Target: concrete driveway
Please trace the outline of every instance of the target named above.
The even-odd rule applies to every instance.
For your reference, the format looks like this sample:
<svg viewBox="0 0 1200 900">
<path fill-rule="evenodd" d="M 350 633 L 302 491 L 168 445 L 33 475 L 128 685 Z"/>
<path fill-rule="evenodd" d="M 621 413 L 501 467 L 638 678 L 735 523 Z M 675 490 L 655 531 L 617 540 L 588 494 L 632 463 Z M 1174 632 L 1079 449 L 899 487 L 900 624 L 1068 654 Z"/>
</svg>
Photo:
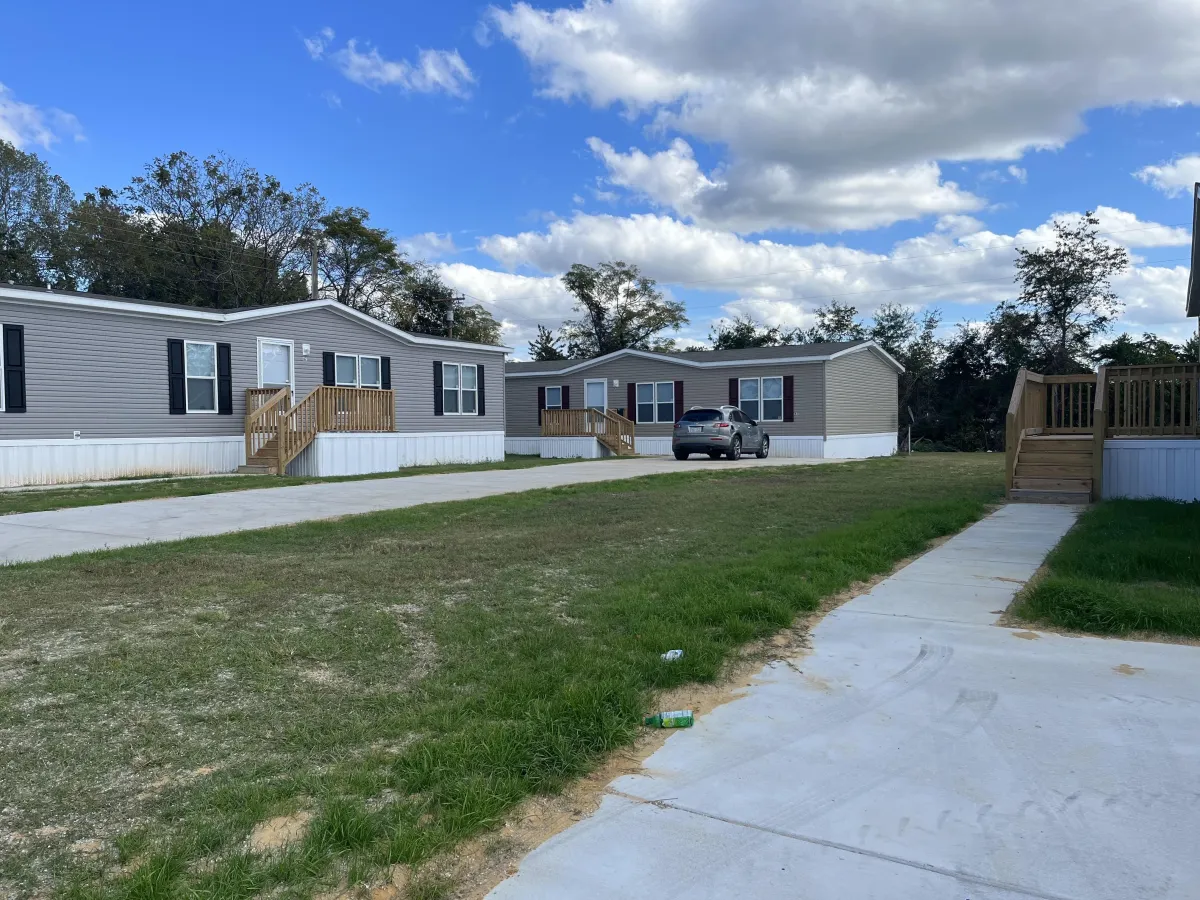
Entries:
<svg viewBox="0 0 1200 900">
<path fill-rule="evenodd" d="M 746 458 L 737 462 L 648 457 L 550 465 L 512 470 L 488 470 L 307 485 L 152 500 L 5 516 L 0 517 L 0 564 L 39 560 L 68 554 L 255 529 L 454 500 L 463 500 L 528 490 L 701 469 L 727 469 L 820 464 L 842 460 L 771 458 L 764 460 Z"/>
<path fill-rule="evenodd" d="M 826 617 L 815 630 L 811 654 L 766 668 L 751 689 L 674 736 L 645 763 L 644 773 L 613 782 L 597 814 L 554 838 L 527 857 L 516 874 L 488 895 L 495 900 L 794 898 L 798 900 L 1123 900 L 1199 898 L 1200 888 L 1200 648 L 1062 636 L 993 626 L 998 614 L 1075 518 L 1069 507 L 1014 505 L 1002 509 Z"/>
</svg>

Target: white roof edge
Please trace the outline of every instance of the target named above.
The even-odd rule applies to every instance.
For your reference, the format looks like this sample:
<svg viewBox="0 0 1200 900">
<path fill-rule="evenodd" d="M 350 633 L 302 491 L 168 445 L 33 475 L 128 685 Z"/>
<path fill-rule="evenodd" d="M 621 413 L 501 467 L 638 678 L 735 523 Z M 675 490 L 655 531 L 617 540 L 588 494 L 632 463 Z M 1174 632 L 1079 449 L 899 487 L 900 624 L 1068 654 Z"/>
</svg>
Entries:
<svg viewBox="0 0 1200 900">
<path fill-rule="evenodd" d="M 634 349 L 623 349 L 560 369 L 550 369 L 526 372 L 505 372 L 505 378 L 523 378 L 570 374 L 621 356 L 634 356 L 673 363 L 694 368 L 719 368 L 757 366 L 780 364 L 798 364 L 826 362 L 848 354 L 873 349 L 879 353 L 901 373 L 905 368 L 872 340 L 828 355 L 796 357 L 775 357 L 707 362 L 673 357 L 669 355 Z"/>
<path fill-rule="evenodd" d="M 507 353 L 513 349 L 500 345 L 480 344 L 411 333 L 397 328 L 331 299 L 311 300 L 277 306 L 224 312 L 200 308 L 190 309 L 163 306 L 135 300 L 81 296 L 50 290 L 43 291 L 0 284 L 0 299 L 51 304 L 222 324 L 277 316 L 328 307 L 413 344 L 471 350 Z"/>
</svg>

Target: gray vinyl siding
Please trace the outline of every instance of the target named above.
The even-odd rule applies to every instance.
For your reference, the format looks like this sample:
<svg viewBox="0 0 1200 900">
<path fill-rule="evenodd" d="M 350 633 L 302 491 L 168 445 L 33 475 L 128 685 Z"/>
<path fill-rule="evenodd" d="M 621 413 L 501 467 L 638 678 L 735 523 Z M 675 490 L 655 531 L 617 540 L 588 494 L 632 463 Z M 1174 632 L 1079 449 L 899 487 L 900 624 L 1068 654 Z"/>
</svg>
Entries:
<svg viewBox="0 0 1200 900">
<path fill-rule="evenodd" d="M 842 356 L 827 363 L 827 415 L 829 435 L 874 434 L 898 431 L 898 376 L 895 368 L 873 349 Z"/>
<path fill-rule="evenodd" d="M 390 357 L 392 386 L 396 393 L 397 431 L 405 432 L 498 431 L 504 430 L 503 352 L 414 345 L 330 308 L 311 309 L 245 321 L 215 323 L 48 304 L 0 301 L 0 323 L 25 326 L 27 413 L 0 413 L 0 439 L 69 439 L 77 429 L 83 438 L 126 438 L 241 435 L 244 431 L 245 389 L 258 386 L 257 337 L 294 341 L 295 391 L 298 400 L 322 383 L 322 352 L 329 351 Z M 168 410 L 167 339 L 220 342 L 232 345 L 233 416 L 204 413 L 171 416 Z M 434 416 L 433 361 L 484 365 L 486 408 L 485 416 Z M 311 345 L 308 357 L 301 354 L 304 343 Z"/>
<path fill-rule="evenodd" d="M 780 364 L 718 367 L 700 369 L 668 362 L 627 356 L 566 375 L 545 374 L 532 377 L 511 377 L 507 379 L 507 414 L 506 433 L 510 436 L 536 436 L 540 434 L 538 422 L 538 387 L 568 385 L 572 409 L 584 407 L 584 380 L 604 379 L 608 386 L 608 408 L 627 407 L 627 385 L 631 382 L 684 381 L 683 407 L 727 405 L 729 378 L 794 375 L 794 402 L 795 422 L 766 422 L 769 433 L 782 436 L 791 435 L 820 436 L 824 433 L 824 363 Z M 636 435 L 650 437 L 671 435 L 672 423 L 638 423 Z M 634 418 L 633 410 L 625 410 L 628 417 Z"/>
</svg>

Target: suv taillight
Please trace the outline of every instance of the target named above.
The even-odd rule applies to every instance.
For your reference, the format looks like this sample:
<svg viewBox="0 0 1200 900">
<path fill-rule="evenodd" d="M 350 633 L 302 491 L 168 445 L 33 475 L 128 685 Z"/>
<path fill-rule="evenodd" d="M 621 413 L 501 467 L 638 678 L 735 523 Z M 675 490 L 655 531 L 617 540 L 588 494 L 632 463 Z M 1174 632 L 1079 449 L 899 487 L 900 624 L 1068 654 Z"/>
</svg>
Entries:
<svg viewBox="0 0 1200 900">
<path fill-rule="evenodd" d="M 731 427 L 729 423 L 721 422 L 716 424 L 715 422 L 714 427 L 719 428 L 729 428 Z"/>
</svg>

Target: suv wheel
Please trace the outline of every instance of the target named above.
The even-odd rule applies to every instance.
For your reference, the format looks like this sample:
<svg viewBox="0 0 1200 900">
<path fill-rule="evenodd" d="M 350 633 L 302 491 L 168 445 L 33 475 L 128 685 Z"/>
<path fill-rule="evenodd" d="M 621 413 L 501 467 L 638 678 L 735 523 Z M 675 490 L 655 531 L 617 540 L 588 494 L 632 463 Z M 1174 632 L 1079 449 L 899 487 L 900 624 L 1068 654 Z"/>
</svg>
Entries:
<svg viewBox="0 0 1200 900">
<path fill-rule="evenodd" d="M 768 436 L 764 435 L 762 439 L 761 447 L 759 449 L 755 454 L 757 459 L 763 459 L 768 458 L 770 446 L 770 440 Z"/>
<path fill-rule="evenodd" d="M 742 440 L 740 435 L 735 435 L 731 442 L 730 448 L 727 453 L 727 459 L 733 461 L 740 459 L 742 451 Z"/>
<path fill-rule="evenodd" d="M 683 461 L 689 459 L 689 453 L 685 451 L 681 450 L 676 450 L 673 452 L 676 460 Z"/>
</svg>

